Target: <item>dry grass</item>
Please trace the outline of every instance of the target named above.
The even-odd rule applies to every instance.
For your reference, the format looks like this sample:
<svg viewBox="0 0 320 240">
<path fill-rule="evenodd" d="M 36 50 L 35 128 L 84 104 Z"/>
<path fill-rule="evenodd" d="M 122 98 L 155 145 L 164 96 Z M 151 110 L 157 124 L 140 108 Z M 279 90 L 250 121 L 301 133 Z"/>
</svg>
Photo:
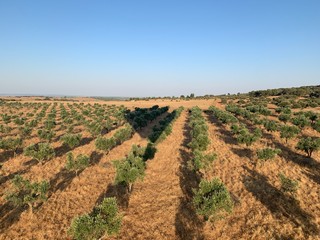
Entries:
<svg viewBox="0 0 320 240">
<path fill-rule="evenodd" d="M 157 145 L 157 151 L 154 159 L 148 161 L 144 180 L 135 183 L 131 196 L 123 195 L 123 189 L 113 185 L 115 173 L 111 161 L 122 158 L 129 152 L 132 144 L 146 145 L 148 135 L 159 118 L 140 133 L 136 133 L 131 139 L 116 147 L 107 155 L 97 152 L 92 138 L 79 127 L 86 139 L 74 152 L 90 155 L 93 160 L 93 164 L 80 173 L 80 178 L 64 170 L 66 151 L 58 140 L 52 144 L 60 154 L 42 166 L 19 153 L 14 159 L 9 153 L 0 152 L 0 160 L 3 164 L 5 176 L 0 179 L 0 195 L 4 195 L 14 174 L 19 173 L 31 180 L 49 179 L 51 186 L 49 199 L 30 216 L 24 209 L 10 207 L 2 197 L 0 201 L 0 239 L 68 239 L 67 230 L 73 217 L 90 211 L 105 196 L 117 196 L 123 216 L 123 225 L 119 236 L 113 239 L 320 239 L 320 154 L 316 152 L 310 161 L 306 163 L 304 155 L 294 149 L 297 140 L 291 140 L 286 145 L 277 133 L 264 133 L 264 138 L 249 148 L 238 145 L 228 128 L 209 115 L 204 114 L 208 125 L 211 142 L 209 150 L 217 153 L 218 157 L 213 163 L 212 168 L 205 173 L 205 178 L 219 177 L 227 187 L 235 203 L 234 212 L 222 220 L 213 223 L 204 221 L 201 217 L 197 216 L 192 205 L 192 188 L 196 188 L 200 177 L 187 167 L 191 156 L 187 144 L 190 140 L 188 125 L 188 112 L 184 111 L 173 125 L 173 132 L 162 142 Z M 157 104 L 161 106 L 169 105 L 172 110 L 182 105 L 187 108 L 197 105 L 204 110 L 213 105 L 223 108 L 218 100 L 202 100 L 180 101 L 159 100 L 122 102 L 108 102 L 82 98 L 76 100 L 93 103 L 124 105 L 129 108 L 138 107 L 149 107 Z M 299 189 L 295 197 L 282 193 L 280 189 L 279 172 L 299 181 Z M 257 164 L 256 150 L 267 146 L 273 146 L 281 149 L 282 153 L 273 160 L 261 165 Z M 305 135 L 320 136 L 313 129 L 309 128 L 303 131 Z M 27 144 L 40 140 L 35 136 L 27 140 Z M 23 101 L 39 101 L 31 98 L 19 98 Z M 62 135 L 64 131 L 58 131 L 57 136 Z M 249 128 L 250 123 L 243 121 Z M 114 132 L 110 132 L 107 136 L 111 136 Z"/>
</svg>

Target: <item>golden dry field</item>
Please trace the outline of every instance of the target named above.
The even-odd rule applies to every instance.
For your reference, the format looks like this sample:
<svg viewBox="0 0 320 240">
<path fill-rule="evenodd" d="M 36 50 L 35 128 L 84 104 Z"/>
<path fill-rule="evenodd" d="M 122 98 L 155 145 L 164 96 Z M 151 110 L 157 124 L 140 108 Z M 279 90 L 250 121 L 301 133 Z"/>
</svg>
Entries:
<svg viewBox="0 0 320 240">
<path fill-rule="evenodd" d="M 307 153 L 296 148 L 300 139 L 310 137 L 320 137 L 316 124 L 319 119 L 319 107 L 312 107 L 297 109 L 284 113 L 271 98 L 245 100 L 231 99 L 225 102 L 218 98 L 211 99 L 128 101 L 105 101 L 89 98 L 74 98 L 74 101 L 46 101 L 29 97 L 15 98 L 5 97 L 0 103 L 0 140 L 21 139 L 22 142 L 11 148 L 4 143 L 0 144 L 0 161 L 1 165 L 0 184 L 0 239 L 73 239 L 68 230 L 74 218 L 91 211 L 106 198 L 115 196 L 122 219 L 120 231 L 116 236 L 106 236 L 100 239 L 300 239 L 320 239 L 320 152 L 315 151 L 307 158 Z M 202 180 L 211 180 L 218 177 L 229 192 L 233 210 L 220 219 L 207 219 L 198 213 L 193 203 L 195 192 Z M 144 177 L 134 182 L 130 192 L 121 184 L 115 182 L 117 172 L 114 161 L 128 157 L 133 145 L 147 147 L 150 142 L 156 154 L 145 161 Z M 30 208 L 27 204 L 16 206 L 8 198 L 13 189 L 13 181 L 17 175 L 33 182 L 47 181 L 46 201 L 35 201 Z M 204 134 L 208 139 L 200 153 L 215 155 L 214 160 L 199 168 L 195 168 L 196 147 L 192 147 L 197 124 L 190 124 L 196 113 L 204 127 Z M 50 159 L 39 160 L 25 153 L 27 147 L 41 142 L 47 143 L 53 148 L 54 154 Z M 66 167 L 68 151 L 75 156 L 82 154 L 89 158 L 89 165 L 75 173 Z M 299 184 L 296 191 L 285 191 L 279 174 Z M 96 146 L 98 138 L 108 139 L 116 138 L 116 143 L 106 151 Z M 282 126 L 295 126 L 299 130 L 296 135 L 286 140 L 281 134 Z M 257 154 L 265 148 L 279 150 L 272 159 L 264 159 Z M 69 146 L 63 142 L 63 136 L 68 135 L 80 136 L 79 142 L 73 146 Z M 121 129 L 131 129 L 126 137 L 117 137 Z M 317 118 L 313 121 L 310 114 L 302 115 L 308 111 L 316 114 Z M 287 114 L 289 118 L 283 121 L 278 117 L 282 114 Z M 301 124 L 301 118 L 307 119 L 305 124 Z M 168 131 L 160 126 L 171 126 Z M 241 136 L 252 137 L 250 141 Z M 180 108 L 181 114 L 174 114 Z M 162 135 L 154 135 L 157 130 Z M 41 130 L 47 134 L 40 134 Z"/>
</svg>

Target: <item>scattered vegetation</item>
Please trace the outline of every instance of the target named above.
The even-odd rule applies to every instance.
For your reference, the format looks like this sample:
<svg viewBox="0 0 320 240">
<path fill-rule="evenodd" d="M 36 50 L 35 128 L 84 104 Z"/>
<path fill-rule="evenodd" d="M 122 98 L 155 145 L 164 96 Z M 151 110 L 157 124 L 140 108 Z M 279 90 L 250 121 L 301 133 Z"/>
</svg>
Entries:
<svg viewBox="0 0 320 240">
<path fill-rule="evenodd" d="M 30 157 L 31 157 L 39 162 L 43 163 L 44 160 L 49 160 L 55 157 L 55 152 L 53 147 L 48 143 L 39 143 L 37 144 L 32 144 L 25 148 L 24 151 L 24 155 Z"/>
<path fill-rule="evenodd" d="M 60 139 L 63 143 L 63 144 L 67 146 L 71 149 L 74 149 L 75 147 L 80 145 L 82 135 L 80 134 L 67 134 L 63 135 Z"/>
<path fill-rule="evenodd" d="M 283 192 L 287 192 L 293 194 L 295 194 L 298 189 L 299 185 L 298 181 L 294 180 L 291 179 L 284 175 L 285 174 L 280 173 L 279 176 L 279 177 L 281 184 L 281 189 Z"/>
<path fill-rule="evenodd" d="M 105 236 L 109 236 L 117 234 L 120 230 L 122 220 L 122 216 L 119 213 L 118 207 L 115 198 L 104 198 L 101 204 L 95 207 L 91 213 L 82 215 L 77 217 L 73 219 L 70 227 L 68 232 L 74 239 L 79 240 L 96 240 L 101 239 Z"/>
<path fill-rule="evenodd" d="M 75 158 L 72 152 L 68 152 L 66 158 L 67 156 L 66 169 L 69 171 L 74 171 L 76 175 L 77 176 L 78 176 L 78 172 L 84 170 L 85 168 L 89 166 L 90 162 L 90 158 L 87 156 L 82 154 L 78 155 Z"/>
<path fill-rule="evenodd" d="M 6 196 L 6 200 L 16 206 L 23 206 L 28 205 L 31 212 L 32 213 L 35 206 L 42 203 L 47 200 L 47 195 L 46 197 L 49 187 L 49 183 L 46 181 L 36 182 L 32 182 L 23 178 L 23 177 L 19 175 L 15 175 L 15 176 L 12 181 L 12 187 L 9 192 Z"/>
<path fill-rule="evenodd" d="M 203 180 L 202 179 L 199 185 L 199 189 L 194 191 L 194 195 L 193 202 L 196 208 L 196 210 L 199 215 L 203 215 L 206 220 L 211 219 L 215 220 L 223 217 L 227 213 L 231 213 L 233 208 L 233 203 L 229 193 L 224 184 L 223 184 L 219 178 L 215 178 L 211 181 Z"/>
<path fill-rule="evenodd" d="M 260 161 L 266 161 L 272 159 L 277 155 L 281 153 L 281 150 L 280 149 L 264 148 L 265 149 L 257 150 L 257 156 Z"/>
<path fill-rule="evenodd" d="M 311 157 L 313 152 L 319 150 L 320 148 L 320 138 L 316 138 L 306 137 L 300 139 L 296 146 L 296 149 L 300 150 L 305 152 L 309 158 Z"/>
</svg>

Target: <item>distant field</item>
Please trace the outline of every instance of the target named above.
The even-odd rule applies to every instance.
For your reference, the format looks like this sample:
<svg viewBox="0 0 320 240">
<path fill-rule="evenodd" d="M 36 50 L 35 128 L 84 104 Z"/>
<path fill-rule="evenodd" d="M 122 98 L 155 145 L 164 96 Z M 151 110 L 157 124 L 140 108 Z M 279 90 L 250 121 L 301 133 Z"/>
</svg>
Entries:
<svg viewBox="0 0 320 240">
<path fill-rule="evenodd" d="M 73 218 L 90 212 L 107 197 L 115 197 L 122 217 L 122 224 L 118 235 L 109 237 L 113 239 L 320 239 L 320 152 L 315 150 L 309 158 L 306 153 L 296 147 L 300 140 L 311 136 L 315 142 L 320 136 L 320 102 L 316 99 L 295 99 L 290 102 L 281 98 L 226 98 L 179 100 L 104 101 L 91 98 L 73 98 L 68 101 L 56 101 L 33 97 L 18 98 L 2 97 L 5 101 L 0 102 L 0 201 L 0 239 L 73 239 L 68 232 Z M 229 193 L 233 209 L 228 213 L 222 211 L 224 217 L 216 220 L 211 215 L 208 220 L 197 212 L 193 199 L 201 181 L 219 178 Z M 145 152 L 151 145 L 155 155 L 143 160 L 144 177 L 133 182 L 131 193 L 123 184 L 114 182 L 117 174 L 114 161 L 129 157 L 133 145 Z M 32 182 L 48 181 L 47 201 L 33 203 L 32 214 L 28 205 L 15 206 L 6 198 L 13 189 L 13 180 L 17 174 Z M 26 154 L 26 146 L 47 142 L 55 154 L 49 159 L 40 160 Z M 76 172 L 66 167 L 68 152 L 76 156 L 81 154 L 88 157 L 89 165 Z M 280 175 L 299 184 L 296 191 L 286 189 Z M 196 163 L 196 154 L 213 155 L 212 160 L 205 162 L 205 156 Z M 284 130 L 287 125 L 298 131 L 291 136 L 284 135 Z M 273 150 L 275 154 L 269 159 L 260 153 L 267 148 Z M 73 145 L 64 139 L 67 135 L 80 138 Z M 8 148 L 7 139 L 22 141 Z M 114 140 L 113 145 L 103 145 L 105 139 Z M 198 138 L 197 131 L 201 133 L 203 138 Z"/>
</svg>

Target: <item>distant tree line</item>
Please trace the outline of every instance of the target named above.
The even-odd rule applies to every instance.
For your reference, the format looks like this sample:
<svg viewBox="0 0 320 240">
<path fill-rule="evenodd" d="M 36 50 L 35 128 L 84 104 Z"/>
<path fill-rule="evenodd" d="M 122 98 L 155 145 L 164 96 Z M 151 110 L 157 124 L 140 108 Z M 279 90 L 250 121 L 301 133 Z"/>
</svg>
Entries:
<svg viewBox="0 0 320 240">
<path fill-rule="evenodd" d="M 318 98 L 319 96 L 320 98 L 320 85 L 317 86 L 305 86 L 289 88 L 284 88 L 272 89 L 262 90 L 252 91 L 248 93 L 250 97 L 251 97 L 273 96 L 292 95 L 295 96 L 314 97 Z"/>
</svg>

